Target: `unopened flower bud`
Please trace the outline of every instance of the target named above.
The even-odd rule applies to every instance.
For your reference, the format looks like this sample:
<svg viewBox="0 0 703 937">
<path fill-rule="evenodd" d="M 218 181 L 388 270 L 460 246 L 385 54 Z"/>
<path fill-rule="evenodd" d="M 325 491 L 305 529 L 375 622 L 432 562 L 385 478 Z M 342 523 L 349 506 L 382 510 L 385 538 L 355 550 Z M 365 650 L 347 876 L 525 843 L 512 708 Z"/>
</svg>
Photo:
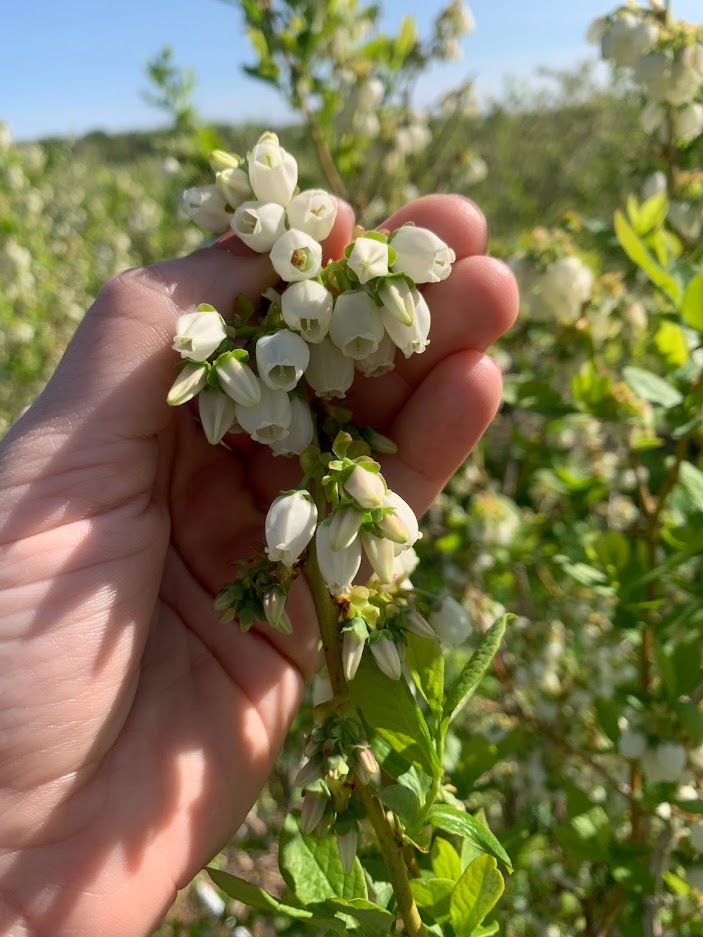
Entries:
<svg viewBox="0 0 703 937">
<path fill-rule="evenodd" d="M 441 643 L 449 647 L 456 647 L 464 643 L 471 631 L 471 623 L 467 612 L 461 604 L 451 597 L 445 597 L 437 608 L 430 613 L 429 622 Z"/>
<path fill-rule="evenodd" d="M 371 748 L 367 747 L 356 751 L 357 764 L 357 773 L 360 779 L 363 784 L 376 786 L 380 785 L 381 779 L 381 770 L 377 760 Z"/>
<path fill-rule="evenodd" d="M 347 505 L 340 508 L 335 512 L 330 523 L 330 545 L 333 550 L 338 550 L 346 548 L 352 544 L 358 535 L 359 529 L 364 519 L 363 513 L 351 505 Z"/>
<path fill-rule="evenodd" d="M 407 539 L 402 542 L 401 549 L 405 549 L 414 545 L 422 536 L 419 529 L 419 524 L 416 516 L 410 505 L 395 492 L 388 490 L 384 496 L 383 505 L 386 508 L 392 508 L 395 514 L 401 521 L 407 535 Z M 396 547 L 396 554 L 400 551 Z M 394 541 L 398 544 L 402 541 Z"/>
<path fill-rule="evenodd" d="M 333 296 L 324 285 L 314 280 L 303 280 L 292 284 L 282 294 L 281 305 L 283 319 L 289 328 L 299 332 L 307 342 L 317 344 L 328 334 L 333 308 Z"/>
<path fill-rule="evenodd" d="M 213 184 L 200 187 L 194 187 L 184 190 L 182 198 L 182 206 L 184 213 L 204 230 L 214 233 L 221 233 L 229 227 L 232 214 L 226 210 L 226 205 L 216 186 Z"/>
<path fill-rule="evenodd" d="M 394 545 L 392 541 L 364 532 L 361 537 L 361 541 L 368 559 L 376 575 L 382 583 L 392 582 L 394 561 Z"/>
<path fill-rule="evenodd" d="M 347 262 L 348 266 L 358 277 L 361 284 L 365 284 L 371 279 L 388 274 L 388 262 L 389 258 L 388 245 L 385 241 L 380 241 L 373 238 L 363 236 L 356 239 Z"/>
<path fill-rule="evenodd" d="M 305 787 L 321 779 L 322 775 L 321 766 L 311 761 L 307 761 L 298 772 L 293 783 L 297 786 Z"/>
<path fill-rule="evenodd" d="M 363 655 L 364 647 L 369 634 L 367 624 L 360 616 L 356 616 L 343 630 L 342 651 L 342 659 L 345 678 L 349 683 L 354 679 Z"/>
<path fill-rule="evenodd" d="M 355 824 L 343 833 L 337 833 L 337 844 L 343 871 L 345 875 L 350 875 L 353 869 L 358 845 L 358 828 Z"/>
<path fill-rule="evenodd" d="M 289 205 L 298 181 L 298 167 L 294 157 L 281 147 L 275 134 L 264 134 L 253 149 L 249 157 L 249 180 L 252 188 L 258 200 L 274 202 L 284 207 Z"/>
<path fill-rule="evenodd" d="M 256 359 L 259 375 L 262 381 L 274 390 L 291 391 L 296 387 L 309 363 L 309 346 L 300 336 L 287 329 L 280 329 L 274 333 L 261 336 L 256 343 Z"/>
<path fill-rule="evenodd" d="M 273 501 L 266 516 L 265 531 L 267 546 L 266 551 L 270 560 L 281 562 L 290 568 L 294 565 L 311 540 L 317 523 L 317 509 L 309 493 L 305 491 L 299 491 L 288 494 L 281 495 Z"/>
<path fill-rule="evenodd" d="M 245 202 L 254 200 L 247 173 L 240 168 L 231 167 L 216 172 L 216 185 L 219 192 L 226 202 L 232 209 L 236 209 Z"/>
<path fill-rule="evenodd" d="M 382 632 L 378 638 L 370 644 L 371 651 L 378 666 L 384 674 L 393 680 L 399 680 L 401 676 L 401 662 L 399 652 L 391 634 Z"/>
<path fill-rule="evenodd" d="M 285 607 L 287 598 L 285 592 L 281 589 L 274 587 L 264 594 L 262 604 L 266 619 L 271 625 L 276 626 L 285 614 Z"/>
<path fill-rule="evenodd" d="M 240 239 L 252 249 L 260 253 L 269 252 L 285 232 L 285 209 L 277 203 L 269 202 L 245 201 L 238 206 L 232 219 L 231 226 Z"/>
<path fill-rule="evenodd" d="M 251 369 L 239 359 L 236 352 L 229 352 L 219 357 L 215 363 L 215 369 L 221 388 L 237 403 L 244 407 L 253 407 L 261 401 L 261 385 L 258 379 Z"/>
<path fill-rule="evenodd" d="M 421 637 L 433 640 L 437 640 L 437 635 L 426 619 L 413 607 L 403 620 L 407 630 Z"/>
<path fill-rule="evenodd" d="M 189 362 L 180 371 L 167 396 L 167 403 L 171 406 L 178 406 L 187 402 L 197 395 L 205 386 L 207 382 L 208 368 L 205 363 Z"/>
<path fill-rule="evenodd" d="M 370 509 L 382 505 L 386 494 L 386 486 L 382 475 L 367 469 L 360 465 L 356 465 L 346 480 L 343 485 L 345 491 L 364 509 Z"/>
<path fill-rule="evenodd" d="M 399 321 L 403 326 L 410 326 L 414 323 L 415 313 L 414 291 L 403 277 L 393 277 L 385 280 L 378 292 L 379 297 L 385 310 Z"/>
<path fill-rule="evenodd" d="M 213 307 L 203 304 L 197 311 L 180 316 L 177 321 L 175 337 L 172 348 L 180 353 L 182 357 L 194 361 L 204 361 L 211 356 L 227 336 L 226 326 L 222 317 Z"/>
<path fill-rule="evenodd" d="M 211 152 L 208 158 L 212 170 L 217 173 L 227 169 L 237 168 L 241 167 L 243 160 L 239 156 L 227 152 L 220 149 L 216 149 Z"/>
<path fill-rule="evenodd" d="M 348 590 L 359 569 L 361 558 L 361 544 L 358 538 L 347 548 L 340 550 L 333 550 L 330 543 L 330 523 L 321 523 L 317 529 L 316 540 L 317 558 L 321 573 L 329 591 L 334 595 L 338 595 Z"/>
<path fill-rule="evenodd" d="M 396 317 L 391 315 L 383 308 L 382 312 L 382 323 L 393 342 L 403 353 L 407 359 L 413 354 L 419 354 L 423 352 L 429 343 L 429 334 L 431 319 L 429 307 L 423 296 L 416 290 L 412 291 L 415 313 L 413 324 L 405 327 Z"/>
<path fill-rule="evenodd" d="M 270 253 L 271 262 L 275 270 L 282 279 L 287 282 L 295 282 L 316 277 L 320 271 L 322 260 L 322 251 L 318 242 L 304 232 L 295 229 L 291 229 L 278 238 L 272 247 Z"/>
<path fill-rule="evenodd" d="M 301 821 L 300 826 L 302 834 L 306 835 L 312 832 L 318 824 L 324 815 L 328 800 L 325 796 L 319 793 L 309 791 L 305 793 L 301 810 Z"/>
<path fill-rule="evenodd" d="M 404 545 L 409 543 L 409 535 L 407 529 L 399 516 L 395 513 L 385 513 L 380 521 L 375 525 L 375 529 L 382 538 L 395 544 Z"/>
<path fill-rule="evenodd" d="M 215 389 L 209 389 L 199 395 L 199 415 L 203 430 L 208 441 L 212 445 L 218 445 L 229 430 L 236 418 L 236 404 L 229 396 Z"/>
<path fill-rule="evenodd" d="M 322 189 L 304 190 L 294 196 L 288 207 L 287 212 L 290 227 L 304 232 L 319 242 L 324 241 L 331 232 L 337 213 L 337 199 Z"/>
<path fill-rule="evenodd" d="M 410 277 L 416 285 L 427 282 L 438 282 L 447 278 L 451 274 L 452 265 L 456 260 L 455 252 L 430 230 L 424 228 L 406 225 L 397 230 L 391 238 L 391 245 L 396 253 L 396 259 L 392 266 L 393 271 L 403 273 Z"/>
</svg>

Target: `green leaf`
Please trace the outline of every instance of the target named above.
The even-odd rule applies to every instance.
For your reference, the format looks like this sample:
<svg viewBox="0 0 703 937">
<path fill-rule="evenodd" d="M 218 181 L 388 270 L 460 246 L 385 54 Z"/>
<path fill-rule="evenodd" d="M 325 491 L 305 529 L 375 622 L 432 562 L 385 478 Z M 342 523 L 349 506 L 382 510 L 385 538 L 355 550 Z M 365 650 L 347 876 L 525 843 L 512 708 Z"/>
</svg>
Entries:
<svg viewBox="0 0 703 937">
<path fill-rule="evenodd" d="M 655 344 L 667 363 L 675 367 L 682 365 L 688 360 L 689 350 L 683 330 L 679 325 L 666 320 L 661 322 L 655 335 Z"/>
<path fill-rule="evenodd" d="M 698 273 L 688 284 L 684 296 L 681 308 L 682 317 L 687 324 L 698 331 L 703 333 L 703 273 Z"/>
<path fill-rule="evenodd" d="M 425 719 L 404 680 L 394 681 L 387 677 L 371 662 L 365 657 L 362 661 L 356 676 L 349 688 L 350 697 L 361 712 L 369 728 L 410 764 L 434 777 L 442 771 L 437 757 Z"/>
<path fill-rule="evenodd" d="M 303 835 L 295 818 L 288 814 L 281 834 L 279 850 L 279 865 L 284 879 L 300 902 L 305 905 L 323 901 L 328 898 L 339 897 L 346 899 L 360 898 L 368 899 L 365 877 L 359 859 L 355 858 L 352 870 L 347 876 L 343 871 L 335 836 L 330 834 L 321 838 L 313 834 Z"/>
<path fill-rule="evenodd" d="M 614 217 L 614 226 L 616 235 L 621 246 L 632 262 L 636 264 L 649 278 L 656 285 L 669 297 L 674 304 L 678 307 L 681 301 L 681 288 L 675 279 L 658 265 L 636 233 L 620 211 L 616 211 Z"/>
<path fill-rule="evenodd" d="M 405 663 L 414 681 L 433 713 L 441 716 L 444 691 L 444 658 L 438 641 L 422 637 L 407 631 L 406 635 L 407 645 Z"/>
<path fill-rule="evenodd" d="M 399 817 L 411 827 L 415 825 L 419 815 L 420 803 L 416 794 L 407 787 L 397 783 L 381 789 L 378 793 L 379 799 Z"/>
<path fill-rule="evenodd" d="M 500 843 L 487 827 L 468 814 L 446 804 L 433 805 L 428 814 L 427 819 L 436 827 L 450 833 L 459 835 L 482 852 L 494 857 L 504 863 L 508 869 L 512 870 L 511 860 Z"/>
<path fill-rule="evenodd" d="M 508 619 L 514 616 L 507 614 L 495 622 L 484 634 L 480 643 L 448 692 L 443 712 L 444 718 L 450 720 L 459 708 L 472 694 L 488 669 L 504 635 Z"/>
<path fill-rule="evenodd" d="M 257 886 L 224 871 L 208 867 L 206 871 L 215 884 L 230 897 L 261 913 L 272 914 L 281 914 L 295 919 L 306 920 L 312 919 L 313 913 L 305 909 L 285 904 Z"/>
<path fill-rule="evenodd" d="M 640 398 L 668 409 L 678 405 L 683 399 L 682 394 L 665 380 L 652 372 L 633 366 L 628 366 L 623 369 L 623 376 L 626 382 Z"/>
<path fill-rule="evenodd" d="M 471 937 L 491 937 L 499 932 L 500 926 L 499 921 L 494 921 L 490 924 L 485 926 L 483 925 L 480 926 L 472 932 Z"/>
<path fill-rule="evenodd" d="M 455 879 L 431 878 L 428 879 L 410 879 L 410 886 L 413 896 L 418 906 L 430 914 L 438 922 L 450 919 L 450 898 L 455 886 Z"/>
<path fill-rule="evenodd" d="M 323 908 L 332 912 L 340 911 L 354 918 L 362 927 L 365 933 L 373 937 L 377 935 L 388 934 L 391 930 L 396 917 L 391 913 L 373 902 L 366 899 L 359 898 L 348 900 L 340 898 L 331 898 L 324 902 Z"/>
<path fill-rule="evenodd" d="M 406 15 L 403 19 L 397 37 L 396 35 L 393 59 L 393 64 L 396 68 L 400 68 L 410 52 L 413 50 L 416 42 L 416 30 L 414 17 L 411 15 Z"/>
<path fill-rule="evenodd" d="M 637 219 L 633 224 L 638 234 L 642 236 L 659 227 L 663 224 L 669 207 L 667 193 L 665 192 L 659 192 L 644 202 L 639 208 Z"/>
<path fill-rule="evenodd" d="M 693 508 L 697 511 L 703 512 L 703 473 L 695 466 L 691 462 L 683 461 L 679 468 L 679 475 L 678 479 L 679 483 L 684 490 Z"/>
<path fill-rule="evenodd" d="M 448 840 L 440 836 L 435 836 L 432 845 L 430 853 L 430 859 L 433 872 L 437 878 L 449 879 L 456 882 L 462 874 L 462 867 L 460 858 L 457 852 Z"/>
<path fill-rule="evenodd" d="M 504 882 L 502 876 L 498 870 L 495 858 L 487 855 L 478 858 L 469 865 L 456 885 L 451 897 L 450 909 L 452 926 L 457 937 L 471 937 L 472 933 L 482 922 L 498 901 L 504 890 Z"/>
</svg>

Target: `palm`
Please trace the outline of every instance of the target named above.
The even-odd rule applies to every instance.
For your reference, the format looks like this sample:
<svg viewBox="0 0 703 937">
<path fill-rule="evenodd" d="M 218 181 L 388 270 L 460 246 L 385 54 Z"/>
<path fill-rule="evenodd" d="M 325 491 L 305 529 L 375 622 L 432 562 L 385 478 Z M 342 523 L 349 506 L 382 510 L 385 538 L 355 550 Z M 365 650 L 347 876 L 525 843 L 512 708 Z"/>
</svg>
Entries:
<svg viewBox="0 0 703 937">
<path fill-rule="evenodd" d="M 106 934 L 104 890 L 112 894 L 112 914 L 118 908 L 119 934 L 140 933 L 163 912 L 173 895 L 212 854 L 246 814 L 269 770 L 315 660 L 316 630 L 311 602 L 303 580 L 296 581 L 291 600 L 295 632 L 289 639 L 263 626 L 246 634 L 216 621 L 212 598 L 232 571 L 230 561 L 249 556 L 260 546 L 263 518 L 272 498 L 296 477 L 292 464 L 237 436 L 230 451 L 207 445 L 187 408 L 174 414 L 161 405 L 170 370 L 165 338 L 173 328 L 173 310 L 155 300 L 153 282 L 139 299 L 155 304 L 149 327 L 159 368 L 130 363 L 128 396 L 105 392 L 83 423 L 66 434 L 70 444 L 41 460 L 43 477 L 23 493 L 39 521 L 29 530 L 22 511 L 6 511 L 8 538 L 26 545 L 32 532 L 31 581 L 48 585 L 39 609 L 52 616 L 52 630 L 37 626 L 35 593 L 13 611 L 26 620 L 24 644 L 13 650 L 11 699 L 23 700 L 38 682 L 46 689 L 42 707 L 32 709 L 20 735 L 4 732 L 11 768 L 5 770 L 5 782 L 21 791 L 43 784 L 42 798 L 13 794 L 14 838 L 34 847 L 6 865 L 3 886 L 35 914 L 36 931 L 60 934 L 71 927 Z M 509 279 L 492 262 L 476 257 L 483 234 L 474 214 L 460 203 L 433 199 L 406 210 L 406 216 L 433 228 L 455 246 L 460 259 L 452 279 L 427 291 L 435 319 L 430 350 L 370 386 L 358 385 L 351 395 L 355 416 L 394 437 L 399 454 L 383 462 L 388 481 L 419 510 L 424 510 L 491 418 L 499 384 L 491 364 L 478 353 L 508 325 L 516 306 Z M 122 315 L 106 312 L 99 346 L 87 326 L 79 361 L 93 362 L 124 337 Z M 182 308 L 205 298 L 224 308 L 233 284 L 214 285 L 206 281 L 166 290 Z M 21 487 L 13 466 L 40 444 L 33 440 L 31 431 L 10 438 L 0 482 L 7 491 Z M 239 260 L 238 279 L 261 291 L 268 274 L 246 272 L 260 262 Z M 46 902 L 30 883 L 42 880 L 42 872 L 60 885 L 56 898 Z M 55 417 L 51 402 L 36 405 L 37 436 Z M 58 499 L 69 505 L 67 518 L 56 528 L 48 520 Z M 200 264 L 208 269 L 226 263 L 212 251 Z M 61 654 L 50 649 L 58 632 Z M 111 329 L 117 332 L 116 341 L 103 340 Z"/>
</svg>

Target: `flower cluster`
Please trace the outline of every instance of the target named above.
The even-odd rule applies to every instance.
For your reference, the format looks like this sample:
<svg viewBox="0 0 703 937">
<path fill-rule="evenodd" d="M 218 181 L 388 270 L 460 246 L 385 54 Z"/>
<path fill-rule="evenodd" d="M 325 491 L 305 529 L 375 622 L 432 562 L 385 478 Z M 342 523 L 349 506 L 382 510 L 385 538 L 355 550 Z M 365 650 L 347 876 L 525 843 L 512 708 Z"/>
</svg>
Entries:
<svg viewBox="0 0 703 937">
<path fill-rule="evenodd" d="M 585 305 L 592 297 L 594 278 L 592 271 L 580 258 L 573 254 L 563 254 L 554 258 L 551 250 L 533 251 L 516 255 L 510 259 L 509 264 L 519 283 L 522 303 L 532 321 L 572 325 L 578 321 Z"/>
<path fill-rule="evenodd" d="M 205 303 L 179 320 L 174 346 L 185 362 L 168 398 L 172 405 L 182 404 L 199 394 L 200 416 L 208 441 L 217 445 L 227 432 L 244 431 L 279 455 L 301 454 L 314 440 L 309 391 L 319 398 L 344 397 L 352 384 L 356 370 L 367 376 L 379 376 L 393 368 L 397 349 L 406 357 L 423 352 L 429 343 L 430 311 L 417 286 L 446 279 L 456 256 L 432 231 L 407 224 L 391 234 L 358 230 L 342 259 L 323 265 L 321 242 L 330 234 L 337 213 L 336 199 L 321 190 L 297 191 L 297 161 L 279 145 L 276 135 L 268 133 L 262 136 L 246 160 L 217 151 L 212 157 L 217 183 L 185 192 L 185 206 L 191 217 L 210 231 L 228 226 L 256 252 L 267 253 L 282 282 L 280 289 L 266 292 L 255 322 L 250 308 L 228 326 L 215 309 Z"/>
</svg>

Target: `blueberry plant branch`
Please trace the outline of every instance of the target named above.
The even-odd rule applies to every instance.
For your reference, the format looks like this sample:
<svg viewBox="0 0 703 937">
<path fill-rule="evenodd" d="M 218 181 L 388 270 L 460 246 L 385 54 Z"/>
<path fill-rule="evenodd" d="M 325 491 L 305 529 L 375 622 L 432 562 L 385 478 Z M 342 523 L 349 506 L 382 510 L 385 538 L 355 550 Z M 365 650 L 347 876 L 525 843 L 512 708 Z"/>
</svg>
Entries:
<svg viewBox="0 0 703 937">
<path fill-rule="evenodd" d="M 198 397 L 200 421 L 208 441 L 215 446 L 237 431 L 270 448 L 272 456 L 299 459 L 301 481 L 272 500 L 262 532 L 265 549 L 239 567 L 235 578 L 221 588 L 214 604 L 224 624 L 237 622 L 244 632 L 259 622 L 288 635 L 296 628 L 287 610 L 288 593 L 296 577 L 304 574 L 314 601 L 330 692 L 314 709 L 296 785 L 304 792 L 299 816 L 287 818 L 285 832 L 307 856 L 325 850 L 324 866 L 335 870 L 316 898 L 348 902 L 350 893 L 365 906 L 335 906 L 334 914 L 374 913 L 389 933 L 394 927 L 394 911 L 411 937 L 427 933 L 407 872 L 405 850 L 429 839 L 433 825 L 481 843 L 480 875 L 489 881 L 488 896 L 473 894 L 471 882 L 457 877 L 456 919 L 469 907 L 477 925 L 487 916 L 504 888 L 496 861 L 510 862 L 491 832 L 458 808 L 441 804 L 444 738 L 455 712 L 483 675 L 503 635 L 504 620 L 489 630 L 452 687 L 445 694 L 440 643 L 456 646 L 468 636 L 467 612 L 448 595 L 438 601 L 414 589 L 410 577 L 419 559 L 412 548 L 421 535 L 417 518 L 403 498 L 388 487 L 377 458 L 396 449 L 392 442 L 371 428 L 356 426 L 353 413 L 342 403 L 356 376 L 370 380 L 393 369 L 396 355 L 422 354 L 429 343 L 431 311 L 418 285 L 443 281 L 451 274 L 455 253 L 431 231 L 409 223 L 394 231 L 366 231 L 357 225 L 342 257 L 323 264 L 321 243 L 330 234 L 338 208 L 335 197 L 322 190 L 297 190 L 298 164 L 272 133 L 266 133 L 245 158 L 217 150 L 211 157 L 216 182 L 184 193 L 185 212 L 206 229 L 217 232 L 229 228 L 254 251 L 268 254 L 280 281 L 255 303 L 239 298 L 230 324 L 211 306 L 203 305 L 179 319 L 173 346 L 183 359 L 168 402 L 178 406 Z M 367 889 L 358 854 L 363 819 L 372 826 L 393 897 L 385 906 L 367 907 Z M 288 848 L 281 847 L 281 873 L 294 880 L 299 861 L 287 866 Z M 224 879 L 231 895 L 242 898 L 242 884 Z M 363 554 L 372 572 L 359 581 Z M 298 901 L 310 904 L 309 888 L 303 884 Z M 441 926 L 427 908 L 428 924 Z M 386 764 L 389 745 L 396 764 Z M 336 837 L 336 859 L 329 854 Z"/>
</svg>

